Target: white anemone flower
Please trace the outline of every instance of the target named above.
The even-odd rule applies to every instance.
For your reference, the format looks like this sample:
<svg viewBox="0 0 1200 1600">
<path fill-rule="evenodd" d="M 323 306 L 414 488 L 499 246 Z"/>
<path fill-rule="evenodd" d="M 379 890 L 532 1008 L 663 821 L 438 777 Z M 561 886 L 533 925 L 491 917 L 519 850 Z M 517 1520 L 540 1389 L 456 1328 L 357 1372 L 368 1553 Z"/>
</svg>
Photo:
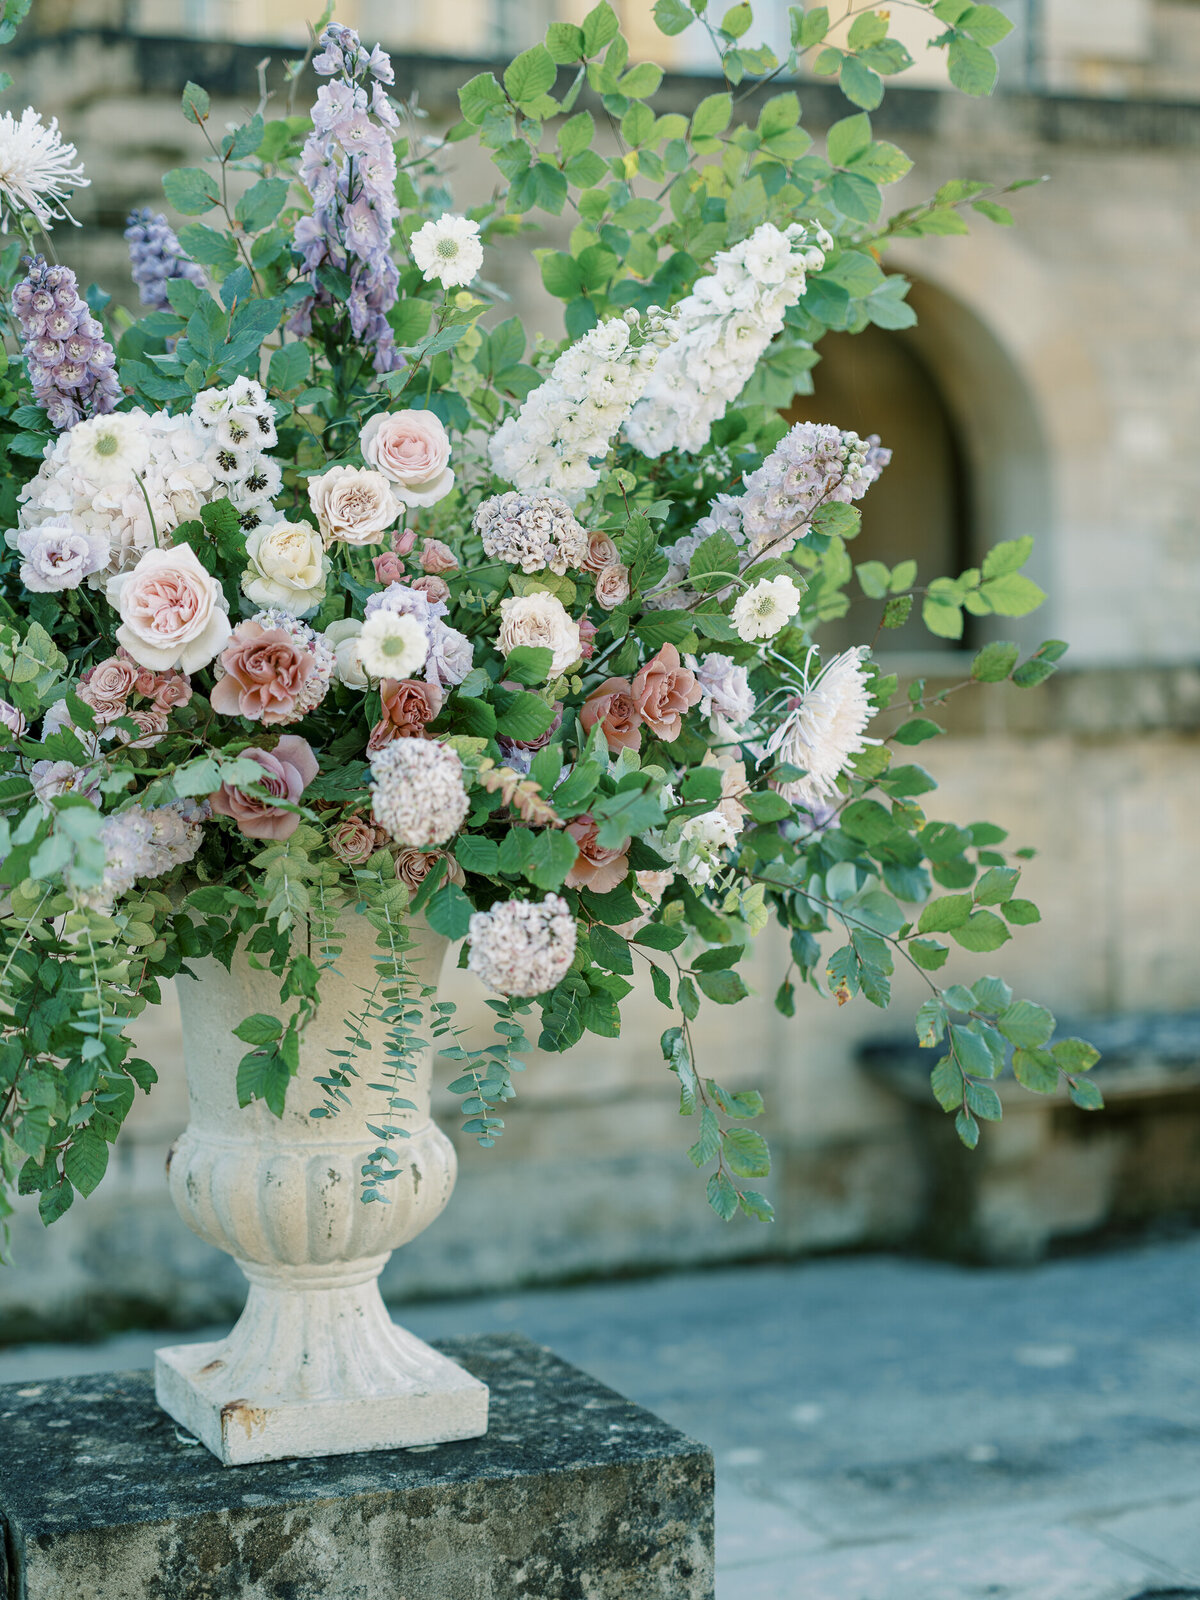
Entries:
<svg viewBox="0 0 1200 1600">
<path fill-rule="evenodd" d="M 357 663 L 367 675 L 377 679 L 409 679 L 424 666 L 428 653 L 428 637 L 425 627 L 413 616 L 379 609 L 364 622 L 357 646 Z"/>
<path fill-rule="evenodd" d="M 483 247 L 478 237 L 479 227 L 476 222 L 453 214 L 445 214 L 438 219 L 426 223 L 412 236 L 411 249 L 414 260 L 428 282 L 438 279 L 446 288 L 468 285 L 483 266 Z"/>
<path fill-rule="evenodd" d="M 144 474 L 150 465 L 151 450 L 146 428 L 146 413 L 136 411 L 129 413 L 117 412 L 84 420 L 74 425 L 67 434 L 67 460 L 70 466 L 95 485 L 104 486 L 126 483 L 132 485 L 135 474 Z"/>
<path fill-rule="evenodd" d="M 762 754 L 804 770 L 805 777 L 774 785 L 785 798 L 808 808 L 814 815 L 830 797 L 838 796 L 837 781 L 855 755 L 878 741 L 865 736 L 865 730 L 874 713 L 863 663 L 868 650 L 860 645 L 834 657 L 794 702 L 785 718 L 763 747 Z"/>
<path fill-rule="evenodd" d="M 782 575 L 773 579 L 762 579 L 751 585 L 739 596 L 732 610 L 731 620 L 740 638 L 746 643 L 776 635 L 798 611 L 801 598 L 800 590 L 789 576 Z"/>
<path fill-rule="evenodd" d="M 29 213 L 43 229 L 49 230 L 54 220 L 67 220 L 78 225 L 63 203 L 77 188 L 89 185 L 74 145 L 61 139 L 56 118 L 46 125 L 31 106 L 17 117 L 11 112 L 0 113 L 0 231 L 7 231 L 10 221 Z"/>
</svg>

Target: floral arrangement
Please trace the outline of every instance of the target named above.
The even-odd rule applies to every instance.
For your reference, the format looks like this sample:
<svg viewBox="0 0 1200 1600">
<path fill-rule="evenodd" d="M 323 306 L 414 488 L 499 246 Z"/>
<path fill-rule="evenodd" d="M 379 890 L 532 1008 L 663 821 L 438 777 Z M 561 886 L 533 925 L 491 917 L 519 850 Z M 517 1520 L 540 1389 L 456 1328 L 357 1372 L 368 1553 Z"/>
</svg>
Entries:
<svg viewBox="0 0 1200 1600">
<path fill-rule="evenodd" d="M 819 640 L 855 582 L 876 613 L 863 639 L 903 624 L 915 602 L 935 635 L 960 637 L 964 615 L 1021 616 L 1044 598 L 1022 569 L 1031 540 L 998 545 L 976 570 L 919 581 L 915 562 L 853 564 L 860 500 L 889 465 L 887 447 L 826 424 L 783 422 L 828 330 L 910 325 L 906 280 L 880 264 L 889 238 L 965 231 L 967 212 L 1011 220 L 982 184 L 963 181 L 882 222 L 883 192 L 911 163 L 869 125 L 887 78 L 910 63 L 882 11 L 854 11 L 848 34 L 823 8 L 793 8 L 789 56 L 746 44 L 752 9 L 737 4 L 719 25 L 677 0 L 657 0 L 659 28 L 708 32 L 727 85 L 685 115 L 650 108 L 662 70 L 630 61 L 614 12 L 602 0 L 580 25 L 554 23 L 545 42 L 461 88 L 462 120 L 439 140 L 392 97 L 389 57 L 329 23 L 308 62 L 318 83 L 310 117 L 271 116 L 268 95 L 249 121 L 218 130 L 204 89 L 188 84 L 182 110 L 210 144 L 208 163 L 167 173 L 163 188 L 184 226 L 142 209 L 127 227 L 138 320 L 49 258 L 48 232 L 84 179 L 74 148 L 32 110 L 0 116 L 0 266 L 8 356 L 0 380 L 0 671 L 0 879 L 0 1170 L 52 1220 L 99 1182 L 122 1117 L 155 1070 L 133 1054 L 126 1026 L 193 959 L 247 955 L 279 977 L 279 1014 L 244 1019 L 238 1097 L 333 1116 L 360 1061 L 355 1033 L 316 1082 L 292 1082 L 345 915 L 365 915 L 378 932 L 377 982 L 363 1003 L 390 1024 L 389 1068 L 362 1195 L 384 1203 L 403 1133 L 389 1116 L 428 1028 L 457 1069 L 466 1127 L 488 1146 L 498 1138 L 531 1018 L 542 1049 L 566 1051 L 588 1030 L 611 1038 L 639 969 L 670 1017 L 661 1039 L 716 1212 L 769 1218 L 759 1096 L 708 1077 L 692 1031 L 701 1006 L 745 999 L 741 960 L 772 918 L 788 930 L 793 966 L 774 1003 L 790 1016 L 796 983 L 883 1007 L 897 957 L 926 975 L 917 1034 L 939 1051 L 932 1088 L 969 1146 L 1001 1108 L 993 1081 L 1009 1064 L 1024 1086 L 1096 1106 L 1091 1049 L 995 977 L 940 986 L 950 944 L 986 954 L 1037 917 L 1001 828 L 931 819 L 934 779 L 905 752 L 941 733 L 922 682 L 901 688 L 864 645 L 830 657 Z M 529 342 L 482 275 L 487 251 L 570 207 L 570 247 L 536 252 L 545 289 L 564 302 L 565 342 Z M 413 918 L 458 941 L 496 1016 L 494 1039 L 475 1048 L 407 969 Z M 957 86 L 986 94 L 1006 21 L 993 6 L 915 0 L 939 25 Z M 805 57 L 856 105 L 815 151 L 791 90 L 751 98 Z M 440 164 L 446 146 L 473 137 L 491 151 L 504 183 L 467 216 L 450 211 Z M 1021 662 L 1016 644 L 990 643 L 973 658 L 968 681 L 1035 686 L 1066 649 L 1052 640 Z"/>
</svg>

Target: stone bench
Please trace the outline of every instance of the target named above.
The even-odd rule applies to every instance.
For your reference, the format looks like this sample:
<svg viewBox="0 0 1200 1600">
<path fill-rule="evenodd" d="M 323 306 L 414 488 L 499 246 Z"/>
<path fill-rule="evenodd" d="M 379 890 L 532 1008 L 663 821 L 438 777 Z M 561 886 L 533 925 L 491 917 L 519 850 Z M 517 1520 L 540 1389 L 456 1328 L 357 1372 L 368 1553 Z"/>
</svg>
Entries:
<svg viewBox="0 0 1200 1600">
<path fill-rule="evenodd" d="M 543 1349 L 519 1337 L 492 1335 L 438 1346 L 491 1387 L 491 1426 L 484 1438 L 439 1446 L 226 1468 L 155 1406 L 151 1374 L 140 1372 L 0 1387 L 0 1593 L 13 1600 L 366 1600 L 713 1600 L 713 1471 L 710 1451 Z"/>
<path fill-rule="evenodd" d="M 1092 1074 L 1105 1097 L 1105 1111 L 1083 1113 L 1061 1090 L 1045 1097 L 1028 1093 L 1007 1072 L 995 1082 L 1005 1112 L 1001 1122 L 984 1124 L 978 1149 L 966 1151 L 930 1091 L 928 1074 L 941 1053 L 901 1041 L 874 1043 L 860 1051 L 860 1064 L 873 1080 L 904 1101 L 928 1185 L 916 1242 L 936 1254 L 989 1263 L 1018 1263 L 1039 1259 L 1054 1241 L 1107 1228 L 1140 1227 L 1159 1218 L 1200 1218 L 1200 1012 L 1162 1016 L 1135 1014 L 1113 1019 L 1060 1022 L 1060 1036 L 1080 1035 L 1103 1052 Z"/>
</svg>

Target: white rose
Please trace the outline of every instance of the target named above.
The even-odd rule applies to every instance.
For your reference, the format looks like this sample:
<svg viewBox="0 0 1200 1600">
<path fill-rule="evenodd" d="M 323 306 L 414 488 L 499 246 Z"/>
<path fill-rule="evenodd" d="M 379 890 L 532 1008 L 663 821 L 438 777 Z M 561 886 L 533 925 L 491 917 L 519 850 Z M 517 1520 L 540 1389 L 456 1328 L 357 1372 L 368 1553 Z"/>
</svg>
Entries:
<svg viewBox="0 0 1200 1600">
<path fill-rule="evenodd" d="M 308 523 L 283 521 L 258 527 L 246 537 L 246 552 L 249 565 L 241 580 L 242 592 L 259 607 L 276 607 L 298 617 L 314 611 L 325 598 L 327 563 L 320 534 Z"/>
<path fill-rule="evenodd" d="M 335 653 L 334 676 L 346 687 L 356 690 L 367 690 L 369 681 L 360 658 L 360 645 L 363 623 L 356 619 L 351 618 L 332 622 L 322 636 Z"/>
<path fill-rule="evenodd" d="M 381 542 L 384 534 L 403 514 L 403 508 L 386 476 L 378 471 L 338 465 L 308 480 L 308 498 L 327 542 L 342 541 L 354 547 Z"/>
<path fill-rule="evenodd" d="M 548 677 L 557 677 L 580 658 L 582 648 L 578 623 L 572 619 L 556 596 L 544 591 L 536 591 L 525 596 L 513 597 L 500 601 L 501 624 L 497 640 L 498 649 L 506 656 L 520 646 L 547 647 L 553 652 Z"/>
<path fill-rule="evenodd" d="M 398 497 L 409 506 L 429 506 L 444 498 L 452 489 L 456 478 L 448 466 L 450 447 L 448 435 L 439 418 L 429 410 L 404 410 L 391 413 L 378 413 L 367 422 L 360 435 L 360 446 L 365 461 L 391 482 Z"/>
<path fill-rule="evenodd" d="M 137 662 L 158 672 L 176 668 L 191 674 L 209 663 L 220 651 L 231 634 L 227 600 L 218 581 L 206 572 L 191 548 L 185 545 L 167 549 L 152 549 L 145 552 L 132 570 L 109 579 L 106 590 L 108 601 L 117 608 L 123 621 L 115 636 Z"/>
</svg>

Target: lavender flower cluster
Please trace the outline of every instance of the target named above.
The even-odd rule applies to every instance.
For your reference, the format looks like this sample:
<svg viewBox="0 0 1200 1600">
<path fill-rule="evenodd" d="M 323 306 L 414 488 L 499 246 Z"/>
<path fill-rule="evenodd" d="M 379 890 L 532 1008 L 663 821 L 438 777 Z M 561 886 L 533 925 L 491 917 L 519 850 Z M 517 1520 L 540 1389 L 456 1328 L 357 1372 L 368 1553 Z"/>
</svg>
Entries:
<svg viewBox="0 0 1200 1600">
<path fill-rule="evenodd" d="M 397 170 L 392 142 L 399 120 L 383 86 L 395 81 L 389 56 L 379 47 L 368 53 L 353 30 L 334 23 L 321 34 L 322 51 L 313 60 L 314 71 L 337 80 L 320 86 L 312 113 L 314 127 L 305 144 L 298 174 L 313 199 L 313 213 L 298 220 L 293 236 L 314 293 L 300 303 L 288 327 L 302 337 L 311 331 L 313 309 L 335 304 L 331 290 L 316 277 L 324 265 L 345 273 L 351 282 L 346 300 L 353 336 L 374 348 L 374 370 L 386 373 L 404 365 L 386 317 L 398 296 L 399 274 L 389 250 L 398 213 L 394 190 Z"/>
<path fill-rule="evenodd" d="M 111 412 L 123 396 L 114 371 L 115 355 L 101 326 L 80 297 L 74 272 L 61 265 L 49 266 L 42 255 L 26 259 L 27 275 L 13 290 L 12 309 L 21 326 L 23 345 L 35 401 L 45 409 L 52 428 L 62 432 L 85 418 Z"/>
<path fill-rule="evenodd" d="M 203 288 L 206 280 L 201 269 L 185 257 L 178 239 L 163 214 L 143 208 L 131 212 L 127 218 L 124 237 L 129 247 L 131 277 L 139 291 L 140 303 L 157 310 L 169 310 L 167 283 L 174 279 L 185 279 Z"/>
</svg>

